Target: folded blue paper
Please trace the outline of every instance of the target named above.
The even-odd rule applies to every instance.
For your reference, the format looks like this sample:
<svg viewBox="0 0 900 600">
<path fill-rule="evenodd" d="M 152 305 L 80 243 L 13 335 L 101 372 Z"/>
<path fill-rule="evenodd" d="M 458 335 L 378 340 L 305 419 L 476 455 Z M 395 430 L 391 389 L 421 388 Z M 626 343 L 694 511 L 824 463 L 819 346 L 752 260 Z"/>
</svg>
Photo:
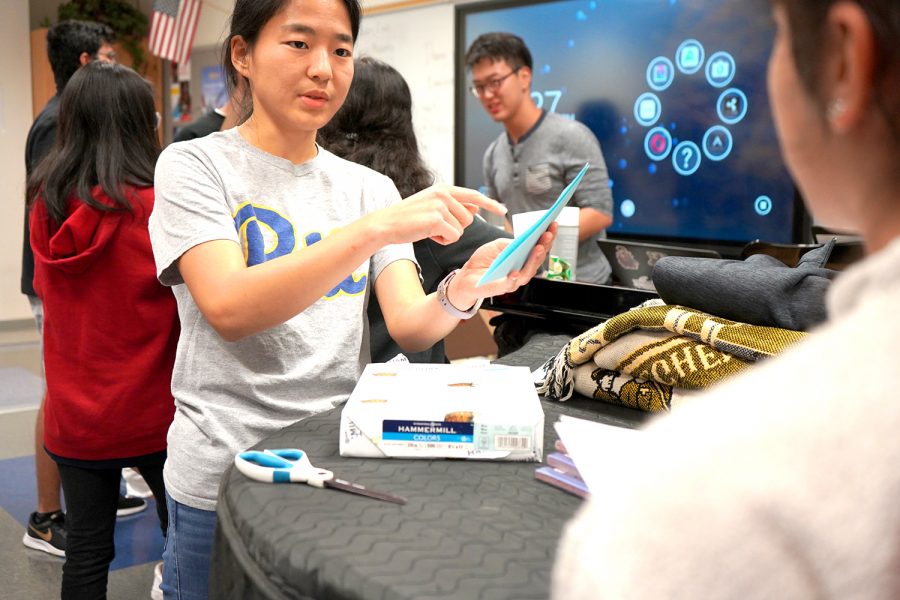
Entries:
<svg viewBox="0 0 900 600">
<path fill-rule="evenodd" d="M 551 207 L 525 232 L 513 240 L 494 260 L 488 269 L 477 283 L 476 287 L 505 278 L 510 272 L 520 270 L 525 264 L 532 250 L 541 236 L 558 217 L 562 210 L 567 204 L 590 165 L 586 163 L 579 173 L 565 188 Z"/>
</svg>

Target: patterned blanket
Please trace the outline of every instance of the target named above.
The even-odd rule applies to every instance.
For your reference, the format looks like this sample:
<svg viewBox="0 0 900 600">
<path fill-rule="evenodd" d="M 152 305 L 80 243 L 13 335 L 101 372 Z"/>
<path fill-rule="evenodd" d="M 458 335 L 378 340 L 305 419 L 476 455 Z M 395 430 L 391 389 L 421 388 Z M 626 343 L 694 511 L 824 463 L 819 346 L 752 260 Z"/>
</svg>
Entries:
<svg viewBox="0 0 900 600">
<path fill-rule="evenodd" d="M 692 390 L 703 389 L 746 368 L 754 362 L 780 352 L 805 337 L 803 332 L 741 323 L 724 319 L 679 306 L 658 305 L 639 307 L 616 316 L 573 339 L 543 366 L 544 379 L 537 392 L 564 401 L 576 391 L 587 396 L 652 412 L 671 409 L 672 401 Z"/>
</svg>

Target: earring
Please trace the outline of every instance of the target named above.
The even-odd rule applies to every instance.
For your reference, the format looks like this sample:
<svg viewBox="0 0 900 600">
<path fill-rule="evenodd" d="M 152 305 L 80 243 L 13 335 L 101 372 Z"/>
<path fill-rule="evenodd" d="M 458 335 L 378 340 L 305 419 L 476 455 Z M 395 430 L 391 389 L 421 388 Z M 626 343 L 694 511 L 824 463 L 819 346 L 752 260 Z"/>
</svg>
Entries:
<svg viewBox="0 0 900 600">
<path fill-rule="evenodd" d="M 827 115 L 828 119 L 832 121 L 840 117 L 846 112 L 847 108 L 846 102 L 841 98 L 835 98 L 829 105 L 827 109 Z"/>
</svg>

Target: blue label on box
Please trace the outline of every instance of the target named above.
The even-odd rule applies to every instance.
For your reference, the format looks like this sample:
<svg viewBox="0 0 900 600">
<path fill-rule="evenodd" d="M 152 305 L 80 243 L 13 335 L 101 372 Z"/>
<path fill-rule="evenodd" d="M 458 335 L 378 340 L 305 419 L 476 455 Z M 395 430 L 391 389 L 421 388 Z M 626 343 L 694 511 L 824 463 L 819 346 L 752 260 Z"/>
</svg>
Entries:
<svg viewBox="0 0 900 600">
<path fill-rule="evenodd" d="M 474 439 L 474 424 L 464 422 L 385 420 L 382 427 L 382 436 L 384 440 L 419 442 L 472 443 Z"/>
</svg>

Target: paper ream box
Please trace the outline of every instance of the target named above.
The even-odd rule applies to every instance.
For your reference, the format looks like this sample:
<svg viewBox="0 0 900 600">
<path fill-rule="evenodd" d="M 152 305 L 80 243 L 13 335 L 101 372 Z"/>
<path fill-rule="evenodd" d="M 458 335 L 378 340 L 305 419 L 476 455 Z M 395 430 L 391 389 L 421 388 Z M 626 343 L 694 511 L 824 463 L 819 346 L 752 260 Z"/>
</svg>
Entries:
<svg viewBox="0 0 900 600">
<path fill-rule="evenodd" d="M 386 363 L 367 366 L 341 413 L 340 452 L 341 456 L 384 458 L 456 458 L 540 462 L 543 455 L 544 414 L 528 368 L 496 365 L 464 365 Z"/>
</svg>

